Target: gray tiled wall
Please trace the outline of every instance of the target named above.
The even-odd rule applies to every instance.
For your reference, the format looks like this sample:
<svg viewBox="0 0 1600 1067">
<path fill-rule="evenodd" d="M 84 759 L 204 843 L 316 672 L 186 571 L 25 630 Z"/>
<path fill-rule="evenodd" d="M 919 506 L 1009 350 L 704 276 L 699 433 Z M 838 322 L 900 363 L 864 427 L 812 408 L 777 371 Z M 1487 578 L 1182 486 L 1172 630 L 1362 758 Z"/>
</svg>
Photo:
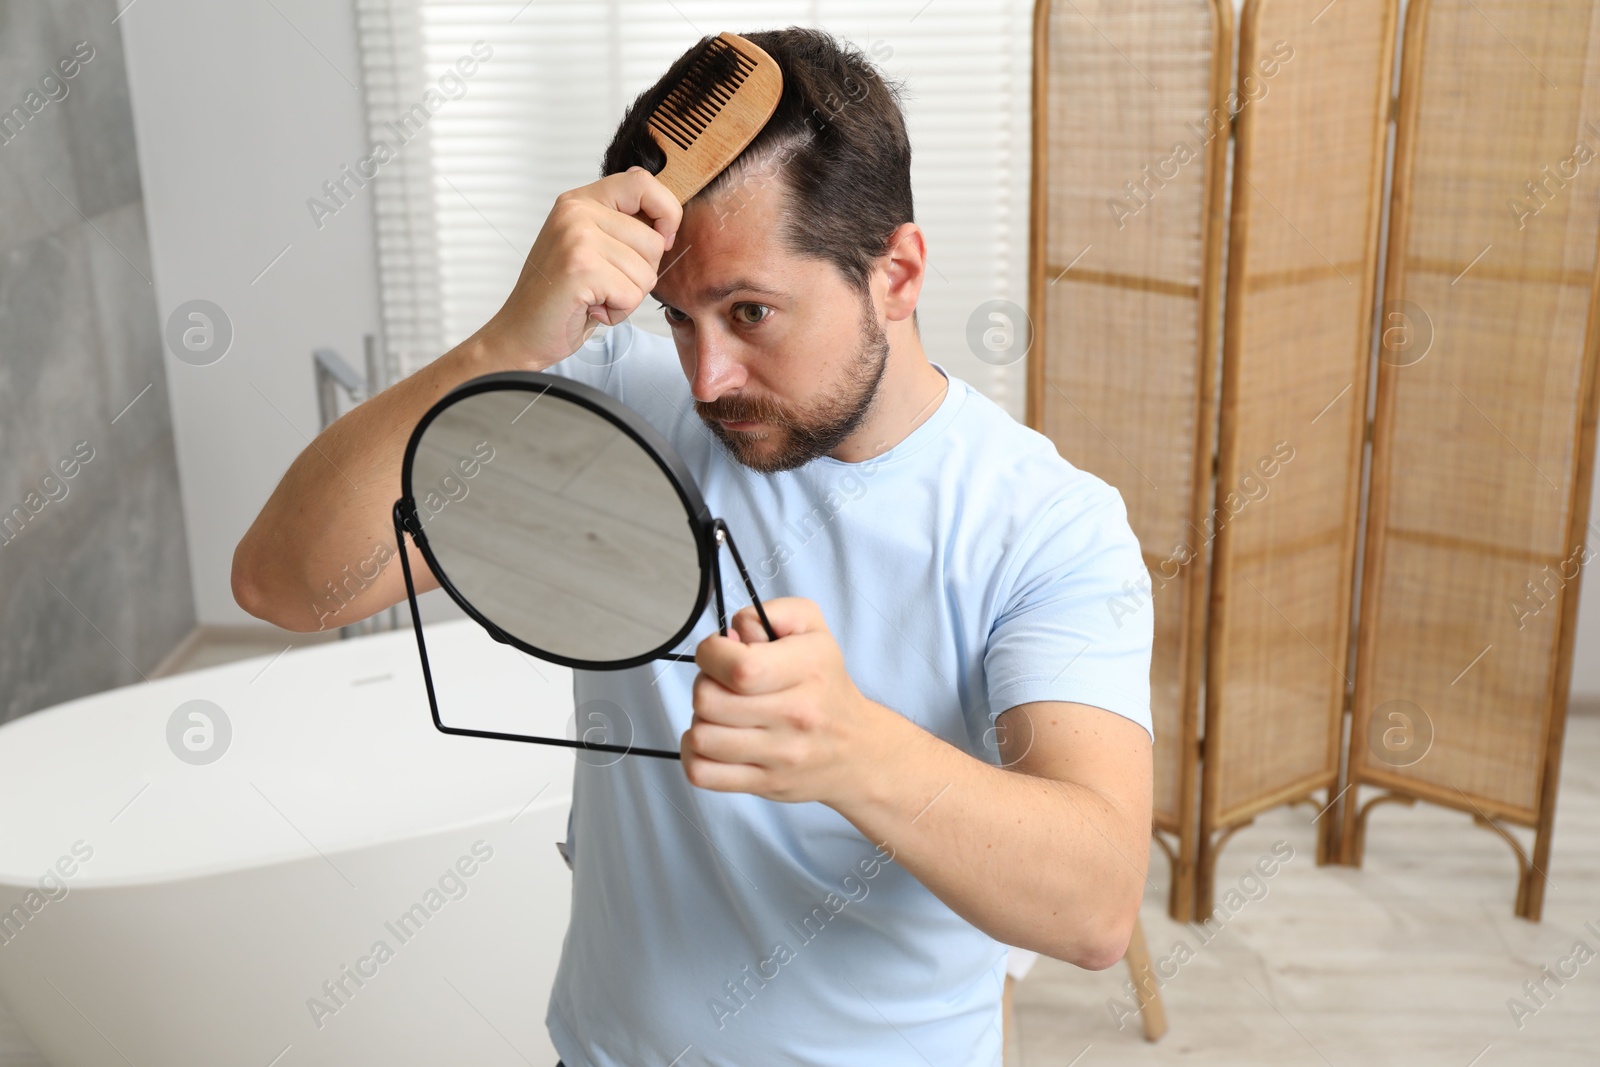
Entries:
<svg viewBox="0 0 1600 1067">
<path fill-rule="evenodd" d="M 115 0 L 0 0 L 0 246 L 0 722 L 84 694 L 140 680 L 195 624 L 177 470 L 126 75 Z M 57 64 L 88 53 L 81 41 L 94 51 L 68 80 Z"/>
</svg>

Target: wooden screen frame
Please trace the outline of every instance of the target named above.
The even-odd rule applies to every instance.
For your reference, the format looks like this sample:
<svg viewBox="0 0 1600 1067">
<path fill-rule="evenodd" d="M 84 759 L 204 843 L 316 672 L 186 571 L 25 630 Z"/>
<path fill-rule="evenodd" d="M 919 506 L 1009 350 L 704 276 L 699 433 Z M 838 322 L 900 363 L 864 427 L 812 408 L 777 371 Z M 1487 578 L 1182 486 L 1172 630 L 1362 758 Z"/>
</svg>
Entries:
<svg viewBox="0 0 1600 1067">
<path fill-rule="evenodd" d="M 1180 745 L 1177 825 L 1157 819 L 1151 833 L 1171 864 L 1168 913 L 1176 921 L 1189 922 L 1193 917 L 1198 856 L 1199 695 L 1205 663 L 1204 649 L 1210 564 L 1205 555 L 1186 566 L 1181 587 L 1186 600 L 1180 648 L 1180 736 L 1170 741 L 1158 736 L 1155 744 L 1174 743 Z M 1196 431 L 1189 522 L 1199 528 L 1211 509 L 1215 430 L 1215 394 L 1221 313 L 1219 296 L 1226 236 L 1226 178 L 1231 136 L 1217 135 L 1206 145 L 1201 244 L 1203 268 L 1199 297 L 1200 340 L 1197 362 Z M 1048 215 L 1048 143 L 1049 23 L 1053 0 L 1035 0 L 1033 27 L 1029 265 L 1029 313 L 1034 341 L 1045 337 Z M 1213 21 L 1211 100 L 1212 112 L 1225 106 L 1233 71 L 1233 6 L 1230 0 L 1205 0 Z M 1027 370 L 1026 424 L 1035 430 L 1042 428 L 1045 369 L 1040 346 L 1031 349 Z M 1162 836 L 1163 831 L 1177 838 L 1175 846 Z"/>
<path fill-rule="evenodd" d="M 1375 804 L 1394 801 L 1409 805 L 1419 799 L 1471 815 L 1475 824 L 1499 834 L 1513 850 L 1520 867 L 1514 914 L 1534 922 L 1541 920 L 1570 688 L 1583 568 L 1561 591 L 1557 640 L 1550 652 L 1552 663 L 1541 728 L 1545 736 L 1536 813 L 1532 819 L 1489 798 L 1454 795 L 1433 785 L 1373 770 L 1365 759 L 1363 743 L 1372 711 L 1371 670 L 1379 628 L 1369 623 L 1383 571 L 1391 449 L 1386 447 L 1393 433 L 1396 377 L 1402 368 L 1380 360 L 1378 368 L 1361 603 L 1357 634 L 1357 658 L 1338 862 L 1359 867 L 1364 849 L 1366 817 Z M 1410 0 L 1406 19 L 1397 122 L 1384 305 L 1402 298 L 1406 273 L 1404 259 L 1410 236 L 1410 214 L 1426 33 L 1431 0 Z M 1597 253 L 1590 290 L 1574 441 L 1573 482 L 1568 487 L 1567 546 L 1583 543 L 1592 501 L 1597 424 L 1600 420 L 1600 257 Z M 1500 821 L 1532 828 L 1536 838 L 1531 859 Z M 1364 804 L 1359 803 L 1359 787 L 1364 784 L 1386 790 Z"/>
<path fill-rule="evenodd" d="M 1317 863 L 1331 863 L 1337 854 L 1339 821 L 1328 813 L 1339 797 L 1348 683 L 1338 685 L 1327 710 L 1327 764 L 1318 772 L 1225 812 L 1220 810 L 1221 777 L 1227 770 L 1217 754 L 1226 735 L 1227 713 L 1219 678 L 1226 671 L 1230 632 L 1228 593 L 1233 565 L 1234 523 L 1226 523 L 1218 530 L 1213 551 L 1211 597 L 1208 630 L 1206 706 L 1200 817 L 1196 909 L 1202 917 L 1212 912 L 1216 858 L 1229 838 L 1263 811 L 1308 800 L 1328 817 L 1318 827 Z M 1379 104 L 1373 118 L 1372 158 L 1360 298 L 1358 370 L 1352 384 L 1354 413 L 1349 431 L 1348 452 L 1356 462 L 1348 483 L 1347 515 L 1342 540 L 1337 617 L 1343 638 L 1334 657 L 1341 668 L 1348 662 L 1351 639 L 1348 623 L 1352 612 L 1363 493 L 1361 471 L 1367 427 L 1373 312 L 1378 273 L 1384 258 L 1380 240 L 1382 226 L 1399 9 L 1397 0 L 1382 0 L 1382 82 L 1373 90 Z M 1235 129 L 1234 178 L 1229 247 L 1216 487 L 1218 511 L 1222 510 L 1224 487 L 1236 484 L 1241 476 L 1238 446 L 1240 370 L 1248 239 L 1252 201 L 1249 184 L 1259 108 L 1241 110 Z M 1267 5 L 1288 0 L 1246 0 L 1239 25 L 1238 92 L 1245 97 L 1245 79 L 1255 71 L 1248 61 L 1261 52 L 1256 30 Z M 1311 800 L 1318 788 L 1327 790 L 1324 805 Z"/>
</svg>

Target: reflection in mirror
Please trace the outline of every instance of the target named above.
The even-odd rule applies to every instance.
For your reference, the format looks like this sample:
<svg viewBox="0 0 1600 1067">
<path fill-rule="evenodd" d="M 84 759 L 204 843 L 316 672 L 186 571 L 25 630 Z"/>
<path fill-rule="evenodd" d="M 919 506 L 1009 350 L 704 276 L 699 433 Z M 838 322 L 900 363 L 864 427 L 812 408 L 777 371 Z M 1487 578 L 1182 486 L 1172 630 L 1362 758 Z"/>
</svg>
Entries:
<svg viewBox="0 0 1600 1067">
<path fill-rule="evenodd" d="M 475 393 L 458 400 L 434 418 L 419 441 L 411 469 L 411 491 L 426 538 L 445 582 L 500 630 L 536 648 L 570 659 L 594 662 L 627 660 L 654 652 L 683 628 L 694 611 L 702 580 L 700 553 L 689 512 L 666 473 L 630 435 L 604 417 L 555 393 L 502 389 Z"/>
</svg>

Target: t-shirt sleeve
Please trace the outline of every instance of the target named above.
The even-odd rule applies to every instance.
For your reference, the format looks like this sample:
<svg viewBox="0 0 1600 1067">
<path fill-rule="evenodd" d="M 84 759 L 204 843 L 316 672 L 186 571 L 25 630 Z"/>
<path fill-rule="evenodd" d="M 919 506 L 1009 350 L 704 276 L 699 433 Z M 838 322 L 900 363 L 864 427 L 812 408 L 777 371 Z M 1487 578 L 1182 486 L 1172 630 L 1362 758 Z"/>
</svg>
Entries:
<svg viewBox="0 0 1600 1067">
<path fill-rule="evenodd" d="M 1153 738 L 1149 683 L 1154 617 L 1149 576 L 1119 492 L 1097 479 L 1085 484 L 1088 491 L 1072 491 L 1048 508 L 1018 545 L 1004 602 L 992 627 L 984 658 L 991 719 L 1019 704 L 1047 700 L 1071 702 L 1102 708 L 1140 723 Z"/>
</svg>

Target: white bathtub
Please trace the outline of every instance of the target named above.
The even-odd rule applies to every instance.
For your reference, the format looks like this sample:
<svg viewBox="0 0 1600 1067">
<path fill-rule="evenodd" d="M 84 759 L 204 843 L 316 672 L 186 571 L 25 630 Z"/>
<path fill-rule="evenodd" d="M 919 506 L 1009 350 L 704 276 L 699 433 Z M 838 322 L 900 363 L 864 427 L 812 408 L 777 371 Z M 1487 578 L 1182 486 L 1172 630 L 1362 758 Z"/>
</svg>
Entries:
<svg viewBox="0 0 1600 1067">
<path fill-rule="evenodd" d="M 570 749 L 445 736 L 430 721 L 410 628 L 124 687 L 26 716 L 0 729 L 0 999 L 54 1067 L 265 1067 L 456 1064 L 552 1067 L 556 1060 L 543 1020 L 569 912 L 571 877 L 553 842 L 564 840 L 574 754 Z M 477 669 L 448 678 L 457 697 L 531 701 L 560 723 L 571 711 L 570 672 L 543 663 L 534 672 L 465 621 L 430 626 L 430 652 Z M 212 700 L 230 719 L 233 734 L 223 757 L 203 766 L 181 761 L 167 743 L 175 708 L 194 699 Z"/>
</svg>

